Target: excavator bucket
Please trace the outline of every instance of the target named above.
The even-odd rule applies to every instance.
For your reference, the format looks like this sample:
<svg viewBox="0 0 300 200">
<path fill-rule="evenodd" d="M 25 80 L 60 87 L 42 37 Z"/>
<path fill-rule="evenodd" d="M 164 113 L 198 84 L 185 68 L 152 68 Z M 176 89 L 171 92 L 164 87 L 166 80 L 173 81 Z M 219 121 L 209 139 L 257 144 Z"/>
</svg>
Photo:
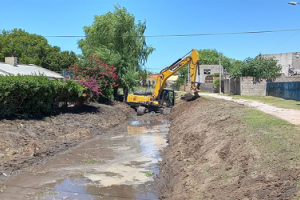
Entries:
<svg viewBox="0 0 300 200">
<path fill-rule="evenodd" d="M 183 100 L 188 101 L 192 101 L 200 97 L 198 93 L 199 92 L 191 92 L 193 93 L 189 92 L 191 93 L 187 93 L 180 98 Z"/>
</svg>

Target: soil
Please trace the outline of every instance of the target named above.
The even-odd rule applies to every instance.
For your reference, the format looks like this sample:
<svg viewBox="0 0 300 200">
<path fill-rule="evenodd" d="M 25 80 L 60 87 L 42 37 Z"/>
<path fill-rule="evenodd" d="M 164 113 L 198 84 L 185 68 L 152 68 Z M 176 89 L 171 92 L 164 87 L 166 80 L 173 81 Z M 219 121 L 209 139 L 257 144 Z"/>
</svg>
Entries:
<svg viewBox="0 0 300 200">
<path fill-rule="evenodd" d="M 17 119 L 9 120 L 5 119 L 0 121 L 0 181 L 11 175 L 15 174 L 30 166 L 45 163 L 48 158 L 53 156 L 68 149 L 76 146 L 84 141 L 108 131 L 112 131 L 117 129 L 119 125 L 135 118 L 136 114 L 135 110 L 129 107 L 126 103 L 114 102 L 114 105 L 108 105 L 92 103 L 83 106 L 79 108 L 70 108 L 55 116 L 50 116 L 37 119 L 32 119 L 28 120 L 22 119 Z M 148 116 L 148 118 L 157 118 L 160 114 L 153 114 Z"/>
<path fill-rule="evenodd" d="M 160 199 L 170 199 L 174 200 L 179 199 L 214 199 L 218 200 L 227 199 L 242 199 L 246 200 L 263 199 L 295 199 L 298 195 L 300 170 L 291 161 L 295 160 L 287 158 L 277 162 L 276 154 L 274 157 L 268 157 L 268 152 L 264 152 L 262 145 L 257 145 L 253 142 L 255 138 L 263 137 L 268 133 L 251 133 L 247 132 L 245 122 L 242 117 L 250 110 L 247 107 L 233 102 L 216 99 L 206 99 L 202 97 L 192 101 L 187 102 L 180 100 L 176 104 L 171 114 L 167 117 L 171 120 L 170 130 L 168 136 L 169 145 L 165 148 L 159 174 L 155 180 L 159 190 L 158 192 Z M 288 147 L 284 150 L 278 153 L 284 157 L 285 152 L 289 151 Z"/>
</svg>

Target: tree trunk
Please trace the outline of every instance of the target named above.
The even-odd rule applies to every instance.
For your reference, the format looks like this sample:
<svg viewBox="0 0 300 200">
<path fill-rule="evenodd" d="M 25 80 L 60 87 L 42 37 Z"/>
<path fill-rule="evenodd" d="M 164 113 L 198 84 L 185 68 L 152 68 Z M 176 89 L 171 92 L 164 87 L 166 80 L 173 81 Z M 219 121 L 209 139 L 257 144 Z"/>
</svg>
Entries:
<svg viewBox="0 0 300 200">
<path fill-rule="evenodd" d="M 128 89 L 127 87 L 123 87 L 123 89 L 124 97 L 123 102 L 126 102 L 127 103 Z"/>
<path fill-rule="evenodd" d="M 115 100 L 119 100 L 118 87 L 115 87 L 114 90 L 114 94 L 113 92 L 114 98 Z"/>
</svg>

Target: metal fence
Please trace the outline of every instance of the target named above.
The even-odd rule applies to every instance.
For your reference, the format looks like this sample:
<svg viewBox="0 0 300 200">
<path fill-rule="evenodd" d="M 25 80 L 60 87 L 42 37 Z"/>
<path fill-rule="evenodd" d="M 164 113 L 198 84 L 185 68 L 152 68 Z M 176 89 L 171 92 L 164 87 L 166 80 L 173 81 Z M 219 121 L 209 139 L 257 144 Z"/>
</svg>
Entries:
<svg viewBox="0 0 300 200">
<path fill-rule="evenodd" d="M 300 101 L 300 82 L 270 82 L 272 83 L 267 83 L 266 91 L 266 95 L 269 96 L 273 96 L 283 98 L 289 100 L 295 100 Z"/>
</svg>

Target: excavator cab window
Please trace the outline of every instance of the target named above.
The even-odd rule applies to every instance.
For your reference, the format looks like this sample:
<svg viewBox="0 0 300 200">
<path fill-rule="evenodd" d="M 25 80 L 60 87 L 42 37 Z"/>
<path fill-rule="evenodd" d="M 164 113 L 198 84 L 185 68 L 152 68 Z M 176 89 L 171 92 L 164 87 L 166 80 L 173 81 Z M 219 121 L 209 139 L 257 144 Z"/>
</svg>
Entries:
<svg viewBox="0 0 300 200">
<path fill-rule="evenodd" d="M 172 90 L 168 90 L 164 89 L 161 94 L 160 99 L 160 101 L 159 99 L 161 105 L 166 105 L 167 107 L 172 106 L 174 106 L 174 91 Z"/>
</svg>

